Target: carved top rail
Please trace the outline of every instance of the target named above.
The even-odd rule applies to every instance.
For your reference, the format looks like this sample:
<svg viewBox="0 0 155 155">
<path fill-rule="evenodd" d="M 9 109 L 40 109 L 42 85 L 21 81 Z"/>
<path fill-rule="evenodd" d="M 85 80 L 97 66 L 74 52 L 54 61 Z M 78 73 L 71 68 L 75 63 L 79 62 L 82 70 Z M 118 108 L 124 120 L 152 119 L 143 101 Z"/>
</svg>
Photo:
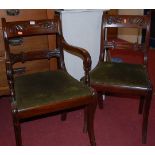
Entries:
<svg viewBox="0 0 155 155">
<path fill-rule="evenodd" d="M 104 48 L 115 49 L 125 49 L 132 50 L 136 51 L 145 49 L 144 44 L 132 43 L 117 41 L 113 40 L 111 41 L 104 41 Z"/>
<path fill-rule="evenodd" d="M 6 23 L 5 30 L 7 33 L 7 37 L 9 38 L 18 37 L 34 35 L 48 34 L 52 34 L 53 32 L 53 34 L 58 33 L 59 29 L 58 22 L 56 19 L 47 19 L 45 20 L 36 20 L 38 21 L 34 20 L 24 21 L 8 22 Z"/>
<path fill-rule="evenodd" d="M 103 19 L 104 24 L 103 22 L 104 27 L 124 27 L 124 25 L 127 27 L 131 27 L 146 28 L 148 24 L 149 21 L 148 16 L 144 16 L 136 15 L 138 16 L 133 15 L 135 16 L 131 15 L 104 15 L 104 21 Z"/>
</svg>

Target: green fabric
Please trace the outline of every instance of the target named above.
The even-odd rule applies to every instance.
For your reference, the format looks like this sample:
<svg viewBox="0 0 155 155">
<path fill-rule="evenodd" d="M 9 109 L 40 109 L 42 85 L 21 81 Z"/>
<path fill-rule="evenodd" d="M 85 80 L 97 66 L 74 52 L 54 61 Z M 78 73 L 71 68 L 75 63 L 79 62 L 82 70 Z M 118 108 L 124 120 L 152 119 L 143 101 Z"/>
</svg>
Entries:
<svg viewBox="0 0 155 155">
<path fill-rule="evenodd" d="M 99 63 L 95 69 L 90 72 L 90 75 L 91 83 L 98 84 L 103 84 L 101 83 L 108 85 L 116 85 L 134 87 L 138 87 L 147 88 L 148 84 L 148 79 L 145 68 L 142 65 L 138 64 L 117 63 L 105 62 L 101 62 L 103 63 Z"/>
<path fill-rule="evenodd" d="M 57 70 L 59 71 L 53 71 L 37 73 L 29 75 L 25 75 L 20 77 L 15 78 L 15 87 L 17 106 L 19 110 L 20 110 L 33 107 L 43 105 L 41 104 L 46 104 L 52 101 L 55 102 L 55 101 L 59 101 L 66 100 L 78 97 L 83 96 L 91 95 L 90 89 L 86 86 L 76 80 L 67 73 L 63 71 Z"/>
</svg>

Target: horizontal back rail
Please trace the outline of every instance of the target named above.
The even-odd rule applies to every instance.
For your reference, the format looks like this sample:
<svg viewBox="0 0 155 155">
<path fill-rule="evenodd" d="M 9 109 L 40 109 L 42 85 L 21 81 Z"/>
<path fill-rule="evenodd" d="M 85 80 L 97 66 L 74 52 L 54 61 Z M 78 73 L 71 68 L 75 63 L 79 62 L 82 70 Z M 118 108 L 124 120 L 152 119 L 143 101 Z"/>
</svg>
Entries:
<svg viewBox="0 0 155 155">
<path fill-rule="evenodd" d="M 55 57 L 55 58 L 59 58 L 60 56 L 60 50 L 58 49 L 53 49 L 55 50 L 51 50 L 35 51 L 30 51 L 26 53 L 22 52 L 18 54 L 15 54 L 11 53 L 10 55 L 11 59 L 11 63 L 14 64 L 18 62 L 22 62 L 35 60 L 44 59 L 49 59 Z"/>
<path fill-rule="evenodd" d="M 134 43 L 122 42 L 116 41 L 112 40 L 114 41 L 106 41 L 105 40 L 104 45 L 105 50 L 106 48 L 119 49 L 125 49 L 135 51 L 141 50 L 141 51 L 146 48 L 144 46 L 146 45 L 143 44 Z"/>
<path fill-rule="evenodd" d="M 147 27 L 149 20 L 148 16 L 144 16 L 136 15 L 138 16 L 132 15 L 104 15 L 103 26 L 106 27 L 124 27 L 124 25 L 127 29 L 127 27 L 132 28 L 147 28 Z"/>
<path fill-rule="evenodd" d="M 51 34 L 55 34 L 59 32 L 59 28 L 58 21 L 57 19 L 53 19 L 37 20 L 21 21 L 9 22 L 5 22 L 5 19 L 2 19 L 3 24 L 4 28 L 5 29 L 3 29 L 7 38 L 22 37 L 27 36 L 40 35 Z"/>
</svg>

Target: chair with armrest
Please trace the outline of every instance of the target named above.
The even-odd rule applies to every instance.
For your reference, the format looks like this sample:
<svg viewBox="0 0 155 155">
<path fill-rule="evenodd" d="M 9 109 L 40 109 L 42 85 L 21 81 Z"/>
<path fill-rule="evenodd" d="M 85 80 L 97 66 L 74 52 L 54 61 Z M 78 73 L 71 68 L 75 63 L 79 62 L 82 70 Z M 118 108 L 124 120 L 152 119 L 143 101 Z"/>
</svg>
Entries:
<svg viewBox="0 0 155 155">
<path fill-rule="evenodd" d="M 63 37 L 61 27 L 61 22 L 59 16 L 56 15 L 54 19 L 23 21 L 6 22 L 6 20 L 2 17 L 2 26 L 5 45 L 6 55 L 6 69 L 11 98 L 11 102 L 13 121 L 16 141 L 16 145 L 22 145 L 21 129 L 20 125 L 23 120 L 31 118 L 43 116 L 50 113 L 62 112 L 62 120 L 66 119 L 63 111 L 75 109 L 80 107 L 85 109 L 85 128 L 88 132 L 89 137 L 91 145 L 95 145 L 95 139 L 93 126 L 93 122 L 96 105 L 96 96 L 94 91 L 90 88 L 89 83 L 89 72 L 91 65 L 91 60 L 90 56 L 87 51 L 81 48 L 75 47 L 70 45 L 66 43 Z M 12 38 L 22 37 L 22 38 L 34 36 L 38 36 L 41 35 L 56 35 L 56 49 L 51 50 L 47 49 L 38 51 L 28 51 L 19 53 L 15 53 L 11 50 L 9 42 Z M 52 58 L 56 58 L 57 60 L 58 69 L 54 71 L 49 70 L 26 74 L 16 75 L 16 71 L 14 67 L 15 63 L 23 63 L 29 61 L 46 60 L 48 61 Z M 66 70 L 64 60 L 64 50 L 72 54 L 74 54 L 82 58 L 85 77 L 84 83 L 82 83 L 73 78 Z"/>
<path fill-rule="evenodd" d="M 99 107 L 103 109 L 103 102 L 102 95 L 104 94 L 119 95 L 131 97 L 136 96 L 140 98 L 139 113 L 143 113 L 142 134 L 142 143 L 146 143 L 147 135 L 148 118 L 151 101 L 152 93 L 152 85 L 149 79 L 147 68 L 148 68 L 148 52 L 149 48 L 150 26 L 150 15 L 146 15 L 142 16 L 138 15 L 110 15 L 104 14 L 102 19 L 101 42 L 101 49 L 100 54 L 99 61 L 97 65 L 90 73 L 90 82 L 92 87 L 96 90 L 98 95 Z M 125 28 L 138 29 L 146 31 L 145 40 L 144 44 L 138 43 L 131 43 L 120 40 L 121 39 L 115 40 L 111 40 L 108 36 L 108 29 L 112 28 L 120 28 L 125 30 Z M 109 57 L 111 51 L 112 53 L 119 51 L 117 50 L 121 51 L 121 55 L 126 54 L 126 50 L 131 53 L 129 54 L 138 53 L 143 56 L 143 64 L 138 63 L 122 62 L 118 62 L 110 61 Z"/>
</svg>

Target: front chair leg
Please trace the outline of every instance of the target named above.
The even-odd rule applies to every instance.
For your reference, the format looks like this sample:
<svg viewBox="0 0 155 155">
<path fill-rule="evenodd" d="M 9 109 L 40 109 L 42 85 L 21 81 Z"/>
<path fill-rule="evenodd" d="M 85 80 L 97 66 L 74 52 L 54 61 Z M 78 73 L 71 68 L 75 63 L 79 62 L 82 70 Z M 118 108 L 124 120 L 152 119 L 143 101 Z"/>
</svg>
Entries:
<svg viewBox="0 0 155 155">
<path fill-rule="evenodd" d="M 147 134 L 148 120 L 149 112 L 151 103 L 152 95 L 152 90 L 153 89 L 149 90 L 145 100 L 144 107 L 143 117 L 142 130 L 142 143 L 145 144 L 146 144 L 147 138 Z"/>
<path fill-rule="evenodd" d="M 19 146 L 23 145 L 22 144 L 21 132 L 21 128 L 19 119 L 17 117 L 16 113 L 14 113 L 13 116 L 14 132 L 15 132 L 16 145 Z"/>
<path fill-rule="evenodd" d="M 96 146 L 95 136 L 94 131 L 94 119 L 97 103 L 98 102 L 94 102 L 94 103 L 88 105 L 87 108 L 88 108 L 87 111 L 87 129 L 90 141 L 90 143 L 92 146 Z"/>
</svg>

